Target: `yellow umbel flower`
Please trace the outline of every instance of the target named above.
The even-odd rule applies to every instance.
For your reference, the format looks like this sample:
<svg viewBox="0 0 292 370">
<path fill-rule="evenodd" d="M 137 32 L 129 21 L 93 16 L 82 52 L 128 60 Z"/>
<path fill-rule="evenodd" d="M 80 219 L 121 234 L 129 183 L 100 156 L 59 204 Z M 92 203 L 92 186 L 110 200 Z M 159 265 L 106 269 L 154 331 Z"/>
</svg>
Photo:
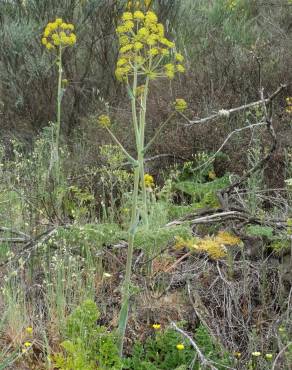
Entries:
<svg viewBox="0 0 292 370">
<path fill-rule="evenodd" d="M 176 53 L 175 56 L 176 61 L 181 62 L 185 61 L 184 60 L 184 56 L 183 58 L 182 54 L 178 53 Z"/>
<path fill-rule="evenodd" d="M 56 46 L 64 47 L 76 44 L 76 35 L 72 32 L 74 29 L 74 25 L 69 23 L 65 23 L 61 18 L 57 18 L 54 23 L 50 22 L 48 23 L 44 31 L 42 39 L 42 44 L 49 50 L 54 50 Z"/>
<path fill-rule="evenodd" d="M 31 327 L 27 327 L 26 330 L 27 335 L 28 334 L 32 334 L 33 332 L 33 328 Z"/>
<path fill-rule="evenodd" d="M 145 16 L 143 12 L 141 11 L 135 11 L 133 17 L 135 18 L 133 19 L 140 20 L 144 20 Z"/>
<path fill-rule="evenodd" d="M 166 38 L 163 24 L 158 23 L 158 18 L 154 11 L 150 10 L 146 11 L 142 4 L 143 9 L 133 9 L 133 3 L 128 3 L 127 11 L 123 13 L 121 20 L 116 30 L 119 37 L 120 47 L 119 56 L 115 73 L 118 80 L 123 81 L 128 81 L 128 77 L 136 73 L 141 77 L 146 76 L 151 79 L 155 79 L 161 77 L 166 77 L 172 80 L 177 73 L 181 73 L 185 71 L 182 55 L 173 51 L 175 44 Z M 120 59 L 126 57 L 129 63 L 121 64 Z M 164 57 L 172 57 L 166 62 Z"/>
<path fill-rule="evenodd" d="M 175 110 L 179 112 L 183 112 L 186 108 L 187 110 L 187 104 L 185 100 L 180 98 L 179 98 L 175 100 Z"/>
<path fill-rule="evenodd" d="M 162 327 L 161 326 L 160 324 L 153 324 L 152 327 L 153 329 L 158 330 Z"/>
<path fill-rule="evenodd" d="M 177 344 L 176 347 L 178 350 L 184 350 L 185 347 L 184 344 L 180 343 L 181 344 Z"/>
<path fill-rule="evenodd" d="M 130 12 L 124 12 L 122 16 L 122 20 L 125 21 L 132 20 L 133 18 L 133 14 Z"/>
<path fill-rule="evenodd" d="M 109 127 L 111 123 L 110 117 L 107 115 L 101 115 L 100 117 L 99 115 L 98 122 L 102 127 Z"/>
<path fill-rule="evenodd" d="M 28 341 L 24 343 L 24 347 L 28 348 L 31 347 L 32 343 Z"/>
<path fill-rule="evenodd" d="M 146 187 L 149 188 L 153 188 L 154 186 L 154 178 L 149 174 L 145 174 L 144 177 L 144 182 Z"/>
</svg>

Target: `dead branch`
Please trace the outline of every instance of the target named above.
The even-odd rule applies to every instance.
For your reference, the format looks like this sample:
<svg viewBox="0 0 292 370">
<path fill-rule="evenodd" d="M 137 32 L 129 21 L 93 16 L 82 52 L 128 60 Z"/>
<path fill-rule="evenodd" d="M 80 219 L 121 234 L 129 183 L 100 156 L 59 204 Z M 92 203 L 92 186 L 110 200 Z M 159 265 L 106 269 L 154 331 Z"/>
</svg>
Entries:
<svg viewBox="0 0 292 370">
<path fill-rule="evenodd" d="M 171 326 L 178 332 L 183 336 L 188 339 L 188 340 L 197 353 L 201 363 L 204 366 L 209 366 L 211 370 L 217 370 L 219 369 L 215 367 L 204 355 L 198 346 L 195 342 L 186 332 L 179 328 L 177 326 L 174 322 L 171 322 Z"/>
<path fill-rule="evenodd" d="M 231 115 L 229 114 L 237 113 L 246 109 L 258 106 L 264 103 L 262 98 L 260 100 L 233 108 L 227 110 L 223 109 L 214 114 L 204 118 L 193 120 L 191 120 L 182 113 L 179 114 L 189 123 L 184 125 L 186 127 L 190 127 L 197 124 L 202 124 L 207 123 L 221 117 L 228 117 Z M 282 90 L 286 89 L 288 85 L 286 84 L 281 84 L 279 88 L 272 94 L 267 98 L 264 101 L 265 104 L 270 104 L 276 97 L 278 95 L 282 92 Z"/>
</svg>

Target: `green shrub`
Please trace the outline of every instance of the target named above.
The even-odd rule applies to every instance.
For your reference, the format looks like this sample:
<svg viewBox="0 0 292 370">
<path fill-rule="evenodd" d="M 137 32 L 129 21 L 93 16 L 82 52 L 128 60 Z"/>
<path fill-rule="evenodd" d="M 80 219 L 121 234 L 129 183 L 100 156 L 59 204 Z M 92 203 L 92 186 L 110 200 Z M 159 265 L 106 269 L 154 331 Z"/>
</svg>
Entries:
<svg viewBox="0 0 292 370">
<path fill-rule="evenodd" d="M 107 332 L 105 328 L 96 324 L 100 314 L 95 304 L 92 300 L 87 300 L 82 304 L 76 308 L 68 318 L 66 324 L 66 335 L 67 339 L 61 345 L 63 348 L 64 352 L 53 355 L 54 367 L 64 370 L 82 370 L 107 369 L 116 370 L 121 369 L 121 362 L 116 344 L 114 335 Z"/>
</svg>

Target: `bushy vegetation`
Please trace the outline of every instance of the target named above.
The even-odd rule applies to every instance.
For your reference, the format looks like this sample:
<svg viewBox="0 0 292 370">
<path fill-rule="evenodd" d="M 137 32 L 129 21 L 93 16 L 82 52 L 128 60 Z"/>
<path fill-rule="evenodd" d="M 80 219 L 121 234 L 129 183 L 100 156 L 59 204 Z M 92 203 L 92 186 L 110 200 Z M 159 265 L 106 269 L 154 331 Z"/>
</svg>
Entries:
<svg viewBox="0 0 292 370">
<path fill-rule="evenodd" d="M 256 370 L 290 369 L 292 361 L 291 256 L 292 244 L 292 153 L 291 149 L 292 97 L 291 40 L 292 4 L 290 0 L 267 2 L 240 0 L 154 0 L 132 1 L 120 0 L 12 1 L 0 0 L 0 295 L 0 369 L 129 370 L 251 369 Z"/>
</svg>

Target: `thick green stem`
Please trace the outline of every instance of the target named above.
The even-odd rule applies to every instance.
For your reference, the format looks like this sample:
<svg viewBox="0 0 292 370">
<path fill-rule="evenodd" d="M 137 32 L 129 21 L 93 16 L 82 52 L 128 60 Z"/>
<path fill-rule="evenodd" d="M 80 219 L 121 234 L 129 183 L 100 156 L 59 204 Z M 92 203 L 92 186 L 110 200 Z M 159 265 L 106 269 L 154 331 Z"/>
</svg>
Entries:
<svg viewBox="0 0 292 370">
<path fill-rule="evenodd" d="M 129 306 L 130 296 L 131 294 L 130 289 L 131 281 L 132 263 L 133 257 L 134 241 L 138 219 L 138 214 L 137 210 L 139 185 L 140 175 L 139 167 L 136 166 L 134 176 L 134 188 L 132 200 L 131 217 L 131 222 L 129 230 L 129 235 L 127 255 L 126 271 L 123 285 L 122 296 L 122 301 L 120 314 L 119 319 L 119 336 L 120 344 L 119 342 L 120 355 L 122 355 L 124 338 L 128 319 Z"/>
<path fill-rule="evenodd" d="M 57 116 L 56 137 L 55 147 L 56 159 L 56 180 L 60 179 L 59 178 L 59 169 L 60 171 L 59 165 L 60 167 L 59 160 L 59 141 L 60 137 L 61 119 L 61 111 L 62 91 L 62 71 L 63 73 L 62 66 L 62 48 L 63 47 L 59 46 L 58 63 L 58 82 L 57 103 Z"/>
<path fill-rule="evenodd" d="M 141 186 L 142 190 L 143 210 L 143 218 L 146 228 L 150 227 L 149 226 L 148 214 L 147 199 L 147 192 L 144 179 L 145 172 L 144 167 L 144 154 L 145 136 L 146 116 L 147 102 L 149 82 L 149 78 L 147 77 L 146 79 L 144 91 L 142 101 L 141 113 L 140 118 L 140 152 L 141 150 L 140 157 L 140 161 L 138 157 L 138 159 L 140 168 Z"/>
</svg>

